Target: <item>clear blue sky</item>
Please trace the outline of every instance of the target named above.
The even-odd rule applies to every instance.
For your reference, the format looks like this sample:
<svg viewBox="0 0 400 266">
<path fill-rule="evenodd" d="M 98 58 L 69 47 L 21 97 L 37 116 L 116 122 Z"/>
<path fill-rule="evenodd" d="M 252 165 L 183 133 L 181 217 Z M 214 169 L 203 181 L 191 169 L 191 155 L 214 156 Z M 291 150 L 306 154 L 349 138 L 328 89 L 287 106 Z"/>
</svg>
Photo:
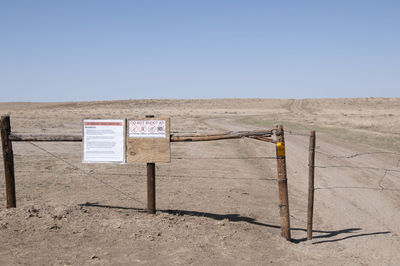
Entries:
<svg viewBox="0 0 400 266">
<path fill-rule="evenodd" d="M 247 97 L 270 98 L 357 97 L 400 97 L 400 1 L 350 1 L 300 1 L 264 1 L 208 0 L 112 1 L 90 0 L 70 1 L 0 1 L 0 101 L 68 101 L 158 98 L 228 98 Z"/>
</svg>

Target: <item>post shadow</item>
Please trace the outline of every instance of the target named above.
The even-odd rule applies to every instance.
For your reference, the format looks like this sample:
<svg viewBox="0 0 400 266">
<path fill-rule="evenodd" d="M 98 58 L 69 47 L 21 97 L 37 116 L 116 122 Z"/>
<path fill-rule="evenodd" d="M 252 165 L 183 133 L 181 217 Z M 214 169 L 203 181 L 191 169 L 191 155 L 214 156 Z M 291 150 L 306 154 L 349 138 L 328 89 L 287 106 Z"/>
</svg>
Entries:
<svg viewBox="0 0 400 266">
<path fill-rule="evenodd" d="M 156 212 L 167 213 L 172 215 L 183 216 L 204 217 L 216 220 L 222 220 L 226 219 L 231 222 L 244 222 L 255 225 L 260 226 L 277 229 L 281 229 L 279 225 L 268 224 L 256 221 L 254 218 L 243 216 L 239 214 L 220 214 L 205 212 L 182 210 L 175 209 L 170 209 L 164 210 L 160 209 Z M 321 234 L 313 237 L 313 239 L 320 239 L 331 238 L 343 234 L 353 233 L 362 230 L 362 228 L 345 228 L 347 229 L 335 230 L 313 230 L 312 232 Z M 136 212 L 141 212 L 146 213 L 147 209 L 142 208 L 126 207 L 106 205 L 101 204 L 97 203 L 91 203 L 87 202 L 83 204 L 79 204 L 79 206 L 86 207 L 93 207 L 115 209 L 128 210 L 132 210 Z M 388 231 L 381 231 L 383 232 L 364 233 L 351 235 L 336 239 L 324 240 L 311 243 L 314 244 L 320 244 L 340 241 L 352 238 L 359 237 L 375 235 L 388 234 L 392 232 Z M 297 243 L 307 241 L 307 237 L 297 239 L 292 238 L 291 243 Z M 307 229 L 303 228 L 292 228 L 290 230 L 307 232 Z"/>
</svg>

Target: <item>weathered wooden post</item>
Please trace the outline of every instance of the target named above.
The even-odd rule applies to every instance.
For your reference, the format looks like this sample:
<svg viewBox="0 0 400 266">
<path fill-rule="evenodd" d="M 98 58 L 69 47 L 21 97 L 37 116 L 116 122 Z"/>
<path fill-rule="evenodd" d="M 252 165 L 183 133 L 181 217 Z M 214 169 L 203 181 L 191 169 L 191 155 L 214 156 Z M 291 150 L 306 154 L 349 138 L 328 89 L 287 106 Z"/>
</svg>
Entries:
<svg viewBox="0 0 400 266">
<path fill-rule="evenodd" d="M 13 154 L 12 143 L 9 137 L 11 130 L 10 121 L 10 117 L 7 115 L 1 117 L 1 135 L 3 155 L 4 167 L 5 178 L 6 192 L 6 208 L 15 208 L 16 206 L 15 181 L 14 172 L 14 165 Z"/>
<path fill-rule="evenodd" d="M 147 163 L 147 213 L 150 214 L 155 214 L 156 210 L 156 199 L 155 180 L 155 163 Z"/>
<path fill-rule="evenodd" d="M 153 162 L 148 162 L 147 165 L 147 213 L 150 214 L 155 214 L 156 212 L 156 193 L 155 172 L 155 163 Z M 146 118 L 154 118 L 154 115 L 146 115 Z"/>
<path fill-rule="evenodd" d="M 284 133 L 283 126 L 279 125 L 276 130 L 277 142 L 276 146 L 277 162 L 278 179 L 279 193 L 279 198 L 280 202 L 279 206 L 280 210 L 281 230 L 281 235 L 290 241 L 291 239 L 290 225 L 289 206 L 288 194 L 286 165 L 285 148 Z"/>
<path fill-rule="evenodd" d="M 315 131 L 311 131 L 310 133 L 309 152 L 309 175 L 308 196 L 308 204 L 307 225 L 307 239 L 310 240 L 312 239 L 313 216 L 314 198 L 314 178 L 315 156 Z"/>
</svg>

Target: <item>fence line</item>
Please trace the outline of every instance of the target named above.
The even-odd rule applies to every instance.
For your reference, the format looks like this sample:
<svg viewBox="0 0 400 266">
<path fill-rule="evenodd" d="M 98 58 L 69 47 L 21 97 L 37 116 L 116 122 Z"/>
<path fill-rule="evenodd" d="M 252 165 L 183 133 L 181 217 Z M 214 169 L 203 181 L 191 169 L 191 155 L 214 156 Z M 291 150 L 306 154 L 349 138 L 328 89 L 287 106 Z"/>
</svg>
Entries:
<svg viewBox="0 0 400 266">
<path fill-rule="evenodd" d="M 400 189 L 394 188 L 385 188 L 382 184 L 384 180 L 388 173 L 392 172 L 396 172 L 400 173 L 400 169 L 381 168 L 377 167 L 365 166 L 337 165 L 316 165 L 313 167 L 322 169 L 331 168 L 343 168 L 364 169 L 380 171 L 384 171 L 383 175 L 378 183 L 379 188 L 371 187 L 316 187 L 315 190 L 326 189 L 342 188 L 361 189 L 386 190 L 393 191 L 400 191 Z M 318 151 L 320 148 L 320 146 L 317 146 L 315 152 L 326 156 L 332 159 L 338 158 L 336 159 L 350 159 L 363 156 L 378 154 L 383 154 L 400 155 L 398 152 L 382 151 L 370 152 L 356 153 L 348 155 L 338 155 L 326 153 L 327 152 Z M 290 130 L 286 130 L 286 134 L 298 136 L 303 136 L 307 137 L 310 135 Z M 400 168 L 400 160 L 399 158 L 396 168 Z"/>
<path fill-rule="evenodd" d="M 128 198 L 133 200 L 144 205 L 143 202 L 135 198 L 115 187 L 93 176 L 93 174 L 104 176 L 110 175 L 127 176 L 135 176 L 142 177 L 145 173 L 133 174 L 111 173 L 100 173 L 96 172 L 92 169 L 88 171 L 85 170 L 59 156 L 36 144 L 31 141 L 28 141 L 29 144 L 42 151 L 46 153 L 51 157 L 56 159 L 64 163 L 73 168 L 72 170 L 76 170 L 80 171 L 82 175 L 87 175 L 106 186 L 111 188 L 120 193 Z M 171 159 L 186 160 L 196 159 L 200 159 L 234 160 L 242 160 L 265 159 L 278 159 L 274 156 L 251 156 L 249 157 L 186 157 L 174 157 Z M 265 178 L 257 179 L 243 178 L 221 177 L 199 176 L 172 175 L 156 175 L 159 177 L 184 178 L 184 179 L 201 178 L 208 179 L 247 180 L 273 181 L 277 181 L 277 178 Z M 27 171 L 21 170 L 15 172 L 34 172 L 47 173 L 50 171 Z"/>
<path fill-rule="evenodd" d="M 205 134 L 179 135 L 169 134 L 169 142 L 184 142 L 209 141 L 231 139 L 250 138 L 266 142 L 274 143 L 276 150 L 277 172 L 277 177 L 279 193 L 279 203 L 281 227 L 281 235 L 291 242 L 290 221 L 288 194 L 285 143 L 283 125 L 277 125 L 276 129 L 268 130 L 238 131 L 232 131 L 216 134 Z M 11 132 L 10 118 L 9 115 L 1 116 L 2 129 L 1 129 L 4 163 L 6 171 L 7 208 L 16 208 L 14 173 L 14 158 L 11 144 L 14 141 L 26 141 L 42 151 L 72 167 L 72 170 L 77 170 L 84 174 L 122 194 L 126 197 L 142 204 L 142 202 L 117 188 L 97 178 L 93 175 L 93 171 L 86 171 L 80 168 L 76 165 L 36 144 L 32 141 L 58 141 L 62 142 L 79 141 L 83 141 L 83 136 L 68 134 L 34 134 L 28 133 L 24 134 Z M 147 211 L 150 215 L 155 213 L 155 162 L 147 162 Z M 148 118 L 154 118 L 153 114 L 145 117 Z M 275 139 L 271 138 L 275 134 Z M 231 158 L 236 160 L 241 158 Z M 256 160 L 261 158 L 252 158 Z M 220 158 L 225 160 L 228 158 Z M 14 198 L 8 197 L 10 195 Z"/>
<path fill-rule="evenodd" d="M 90 175 L 94 174 L 104 176 L 110 175 L 113 176 L 135 176 L 142 177 L 146 173 L 139 173 L 135 174 L 127 173 L 128 174 L 120 173 L 101 173 L 95 172 L 92 168 L 91 170 L 83 169 L 46 149 L 42 147 L 35 143 L 28 141 L 29 144 L 33 146 L 39 150 L 43 151 L 49 155 L 50 155 L 49 159 L 46 159 L 46 161 L 53 160 L 50 158 L 54 158 L 73 168 L 72 170 L 76 170 L 80 171 L 82 175 Z M 274 160 L 278 158 L 274 156 L 250 156 L 248 157 L 173 157 L 170 159 L 185 160 L 215 160 L 250 160 L 259 159 Z M 223 177 L 197 176 L 177 175 L 156 175 L 159 177 L 184 178 L 186 179 L 199 178 L 209 179 L 246 180 L 276 181 L 279 180 L 276 178 L 267 178 L 255 179 L 245 178 Z M 16 172 L 23 173 L 33 173 L 31 172 L 40 173 L 49 173 L 50 171 L 21 170 L 17 170 Z M 105 184 L 103 181 L 97 180 L 107 186 L 111 186 L 109 184 Z M 116 187 L 110 187 L 119 192 L 120 192 Z M 35 160 L 35 162 L 39 162 L 44 160 L 38 159 L 40 160 Z M 27 160 L 23 160 L 24 162 Z M 90 177 L 94 178 L 93 176 Z"/>
<path fill-rule="evenodd" d="M 382 175 L 377 182 L 375 186 L 340 186 L 314 187 L 314 180 L 309 181 L 309 200 L 308 204 L 309 214 L 311 211 L 311 218 L 312 214 L 313 201 L 310 201 L 310 194 L 313 200 L 313 194 L 315 190 L 322 190 L 345 189 L 359 189 L 379 191 L 387 191 L 400 192 L 400 188 L 391 188 L 393 187 L 386 188 L 383 184 L 384 181 L 390 173 L 400 173 L 400 158 L 397 162 L 396 168 L 391 168 L 368 166 L 358 166 L 342 164 L 330 165 L 315 165 L 313 160 L 311 156 L 311 148 L 313 140 L 312 136 L 314 131 L 310 131 L 310 149 L 309 168 L 313 167 L 314 168 L 324 169 L 333 168 L 341 168 L 360 169 L 378 171 L 383 171 Z M 322 148 L 319 146 L 315 147 L 315 142 L 314 145 L 313 152 L 323 155 L 327 156 L 328 159 L 351 159 L 364 156 L 381 154 L 400 155 L 398 152 L 386 151 L 360 152 L 352 154 L 344 155 L 332 154 L 318 150 L 316 150 Z M 310 220 L 310 214 L 308 217 L 307 226 L 308 240 L 312 239 L 312 217 Z M 305 136 L 307 135 L 295 132 L 288 131 L 287 130 L 288 134 L 295 135 Z M 391 176 L 395 177 L 397 176 L 392 174 Z"/>
<path fill-rule="evenodd" d="M 315 190 L 332 189 L 343 189 L 347 188 L 352 189 L 362 189 L 381 190 L 396 191 L 400 191 L 400 189 L 394 188 L 385 188 L 382 184 L 388 173 L 393 172 L 400 173 L 400 169 L 395 169 L 400 167 L 400 160 L 399 158 L 396 168 L 384 168 L 368 166 L 363 166 L 341 165 L 315 165 L 314 167 L 319 169 L 336 168 L 342 168 L 363 169 L 380 171 L 384 171 L 383 175 L 380 179 L 378 183 L 378 187 L 316 187 Z M 379 154 L 383 154 L 400 155 L 400 152 L 382 151 L 370 152 L 356 153 L 347 155 L 343 155 L 331 154 L 317 150 L 321 148 L 319 145 L 315 149 L 315 153 L 321 154 L 326 156 L 331 159 L 350 159 L 370 155 Z M 290 130 L 286 130 L 285 133 L 289 135 L 309 137 L 310 135 L 303 133 L 295 131 Z"/>
</svg>

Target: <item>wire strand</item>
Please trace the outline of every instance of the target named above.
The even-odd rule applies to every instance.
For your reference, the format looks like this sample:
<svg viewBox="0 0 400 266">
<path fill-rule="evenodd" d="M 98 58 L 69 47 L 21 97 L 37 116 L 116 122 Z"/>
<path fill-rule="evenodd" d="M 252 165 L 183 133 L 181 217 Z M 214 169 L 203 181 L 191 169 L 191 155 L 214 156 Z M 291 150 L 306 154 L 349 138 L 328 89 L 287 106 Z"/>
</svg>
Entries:
<svg viewBox="0 0 400 266">
<path fill-rule="evenodd" d="M 327 153 L 319 151 L 316 151 L 316 153 L 322 154 L 327 156 L 329 158 L 336 158 L 349 159 L 362 156 L 376 154 L 387 154 L 400 155 L 400 153 L 394 152 L 383 152 L 385 151 L 372 152 L 358 153 L 347 155 L 334 155 Z"/>
<path fill-rule="evenodd" d="M 383 170 L 381 171 L 396 172 L 400 172 L 400 170 L 396 169 L 391 169 L 375 167 L 365 166 L 360 166 L 342 165 L 326 165 L 328 166 L 320 165 L 316 165 L 315 168 L 320 168 L 324 169 L 329 168 L 344 168 L 361 169 L 378 170 L 378 171 Z"/>
<path fill-rule="evenodd" d="M 173 157 L 170 159 L 183 160 L 223 160 L 245 160 L 264 159 L 277 159 L 277 157 L 259 156 L 252 156 L 248 157 Z"/>
<path fill-rule="evenodd" d="M 40 146 L 32 142 L 28 142 L 32 145 L 40 150 L 45 152 L 55 158 L 65 163 L 70 166 L 75 170 L 77 170 L 86 175 L 90 177 L 100 183 L 111 188 L 116 191 L 128 198 L 137 202 L 143 205 L 145 205 L 143 202 L 135 198 L 130 195 L 111 185 L 93 176 L 93 171 L 91 170 L 88 172 L 71 163 L 63 158 L 54 154 Z"/>
</svg>

